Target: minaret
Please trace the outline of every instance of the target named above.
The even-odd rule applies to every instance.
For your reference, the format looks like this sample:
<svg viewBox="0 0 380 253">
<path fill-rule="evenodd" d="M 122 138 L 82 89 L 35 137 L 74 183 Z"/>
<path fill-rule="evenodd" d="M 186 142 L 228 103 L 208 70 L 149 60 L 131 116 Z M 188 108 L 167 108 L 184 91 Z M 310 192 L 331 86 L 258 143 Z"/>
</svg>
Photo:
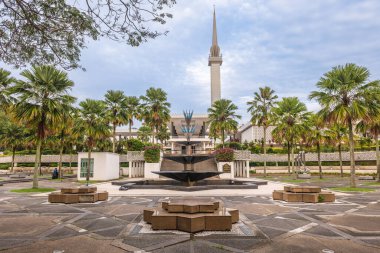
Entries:
<svg viewBox="0 0 380 253">
<path fill-rule="evenodd" d="M 220 71 L 220 67 L 222 64 L 222 56 L 220 53 L 220 49 L 218 45 L 217 37 L 216 20 L 215 9 L 214 7 L 213 20 L 213 28 L 212 45 L 210 49 L 209 62 L 210 69 L 211 73 L 211 104 L 212 104 L 217 100 L 221 99 L 221 84 Z"/>
</svg>

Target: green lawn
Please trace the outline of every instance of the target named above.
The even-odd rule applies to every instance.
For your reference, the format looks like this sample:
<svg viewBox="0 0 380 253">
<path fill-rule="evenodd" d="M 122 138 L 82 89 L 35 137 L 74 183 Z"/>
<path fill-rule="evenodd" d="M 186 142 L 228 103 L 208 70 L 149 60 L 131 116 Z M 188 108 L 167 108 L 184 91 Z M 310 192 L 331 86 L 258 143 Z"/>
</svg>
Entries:
<svg viewBox="0 0 380 253">
<path fill-rule="evenodd" d="M 369 186 L 380 186 L 380 182 L 368 182 L 364 183 L 364 185 Z"/>
<path fill-rule="evenodd" d="M 359 188 L 343 187 L 334 187 L 329 189 L 332 189 L 330 190 L 345 192 L 371 192 L 375 191 L 375 189 L 367 188 Z"/>
<path fill-rule="evenodd" d="M 303 179 L 277 179 L 282 182 L 293 183 L 300 183 L 307 182 L 307 180 Z"/>
<path fill-rule="evenodd" d="M 89 180 L 88 182 L 89 184 L 93 184 L 103 182 L 103 181 Z M 86 184 L 86 180 L 79 180 L 78 183 L 82 184 Z"/>
<path fill-rule="evenodd" d="M 51 192 L 57 190 L 53 188 L 36 188 L 38 189 L 30 188 L 24 188 L 22 189 L 17 189 L 11 190 L 11 192 L 22 193 L 38 193 Z"/>
</svg>

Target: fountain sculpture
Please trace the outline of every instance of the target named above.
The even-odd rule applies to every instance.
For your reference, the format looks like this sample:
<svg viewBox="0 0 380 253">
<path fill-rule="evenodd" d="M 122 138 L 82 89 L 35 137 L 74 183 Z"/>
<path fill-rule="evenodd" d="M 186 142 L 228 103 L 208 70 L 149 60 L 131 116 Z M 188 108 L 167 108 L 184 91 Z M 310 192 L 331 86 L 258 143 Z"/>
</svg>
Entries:
<svg viewBox="0 0 380 253">
<path fill-rule="evenodd" d="M 186 136 L 186 140 L 183 144 L 185 145 L 185 154 L 172 154 L 164 155 L 164 159 L 168 159 L 180 163 L 184 166 L 182 171 L 157 171 L 153 173 L 185 183 L 188 186 L 193 186 L 196 182 L 201 180 L 219 175 L 224 172 L 212 171 L 194 171 L 194 164 L 212 158 L 212 156 L 203 154 L 195 154 L 191 146 L 197 142 L 191 141 L 191 137 L 194 133 L 196 127 L 194 122 L 192 121 L 193 111 L 183 111 L 185 121 L 181 128 L 182 133 Z"/>
</svg>

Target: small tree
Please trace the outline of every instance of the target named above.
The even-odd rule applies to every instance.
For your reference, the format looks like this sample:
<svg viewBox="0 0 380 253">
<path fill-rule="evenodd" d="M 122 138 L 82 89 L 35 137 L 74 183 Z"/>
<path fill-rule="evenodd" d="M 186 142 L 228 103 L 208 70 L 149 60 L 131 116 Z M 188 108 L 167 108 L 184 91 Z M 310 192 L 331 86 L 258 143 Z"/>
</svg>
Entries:
<svg viewBox="0 0 380 253">
<path fill-rule="evenodd" d="M 113 139 L 112 146 L 112 152 L 115 153 L 116 151 L 116 127 L 124 124 L 128 123 L 128 116 L 127 99 L 123 91 L 121 91 L 109 90 L 105 95 L 106 115 L 107 121 L 112 124 L 112 135 Z"/>
<path fill-rule="evenodd" d="M 234 104 L 233 104 L 231 100 L 221 99 L 214 102 L 211 108 L 208 109 L 208 115 L 210 126 L 216 133 L 220 132 L 223 146 L 224 148 L 225 136 L 226 132 L 236 131 L 238 126 L 236 119 L 241 119 L 241 116 L 236 114 L 236 110 L 239 108 Z"/>
<path fill-rule="evenodd" d="M 0 118 L 3 121 L 0 125 L 0 145 L 4 147 L 5 148 L 10 149 L 12 153 L 12 157 L 11 166 L 10 172 L 13 172 L 15 161 L 15 153 L 17 149 L 22 147 L 24 144 L 25 138 L 27 137 L 27 133 L 26 129 L 19 124 L 16 123 L 11 121 L 10 119 L 5 116 L 4 116 Z"/>
<path fill-rule="evenodd" d="M 275 124 L 276 127 L 273 129 L 272 134 L 275 139 L 285 141 L 288 145 L 288 163 L 291 154 L 292 169 L 292 173 L 294 178 L 296 178 L 296 173 L 294 167 L 294 147 L 297 142 L 301 139 L 301 135 L 304 133 L 306 125 L 304 124 L 308 119 L 310 114 L 307 111 L 306 105 L 299 101 L 298 97 L 284 97 L 281 101 L 277 102 L 275 107 L 272 108 L 272 113 L 274 114 Z"/>
<path fill-rule="evenodd" d="M 325 131 L 325 135 L 327 143 L 338 147 L 339 160 L 340 170 L 341 177 L 343 177 L 343 167 L 342 150 L 342 146 L 344 142 L 347 138 L 347 128 L 341 125 L 341 124 L 334 123 L 328 127 Z"/>
<path fill-rule="evenodd" d="M 248 101 L 247 104 L 250 107 L 246 110 L 251 113 L 251 122 L 253 125 L 262 126 L 264 131 L 263 146 L 263 152 L 266 157 L 266 148 L 267 130 L 273 120 L 272 117 L 271 110 L 273 106 L 276 99 L 278 98 L 277 95 L 274 95 L 274 90 L 273 90 L 267 86 L 263 88 L 259 88 L 259 93 L 255 92 L 254 97 L 252 101 Z M 268 176 L 267 175 L 266 170 L 266 159 L 264 159 L 264 177 Z"/>
<path fill-rule="evenodd" d="M 144 126 L 144 125 L 140 127 L 138 131 L 138 137 L 141 141 L 146 142 L 148 142 L 151 135 L 152 135 L 152 131 L 150 127 L 148 126 Z"/>
<path fill-rule="evenodd" d="M 110 133 L 110 128 L 105 119 L 106 109 L 104 102 L 97 100 L 87 99 L 79 103 L 80 108 L 78 115 L 78 120 L 76 121 L 75 132 L 83 134 L 85 137 L 85 144 L 87 148 L 88 154 L 88 158 L 86 178 L 87 184 L 88 185 L 90 175 L 91 161 L 91 153 L 95 146 L 97 141 L 105 137 L 109 137 L 111 132 Z"/>
</svg>

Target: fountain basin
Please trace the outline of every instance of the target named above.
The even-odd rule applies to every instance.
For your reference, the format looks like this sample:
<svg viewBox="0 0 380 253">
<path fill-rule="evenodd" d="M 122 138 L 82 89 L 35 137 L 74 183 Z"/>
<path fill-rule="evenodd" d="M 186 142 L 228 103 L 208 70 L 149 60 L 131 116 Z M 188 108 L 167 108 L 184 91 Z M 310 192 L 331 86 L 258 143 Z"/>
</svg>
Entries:
<svg viewBox="0 0 380 253">
<path fill-rule="evenodd" d="M 119 190 L 140 189 L 154 189 L 182 191 L 190 192 L 197 191 L 205 190 L 224 189 L 258 189 L 258 185 L 265 185 L 268 183 L 265 181 L 240 180 L 220 179 L 209 179 L 197 181 L 193 186 L 185 186 L 182 182 L 173 180 L 164 180 L 162 179 L 158 180 L 137 180 L 119 181 L 115 181 L 111 184 L 121 186 Z"/>
<path fill-rule="evenodd" d="M 160 175 L 169 178 L 185 183 L 186 183 L 190 186 L 191 186 L 195 183 L 194 182 L 198 181 L 215 176 L 222 174 L 223 172 L 212 171 L 208 172 L 186 171 L 157 171 L 152 173 Z"/>
</svg>

